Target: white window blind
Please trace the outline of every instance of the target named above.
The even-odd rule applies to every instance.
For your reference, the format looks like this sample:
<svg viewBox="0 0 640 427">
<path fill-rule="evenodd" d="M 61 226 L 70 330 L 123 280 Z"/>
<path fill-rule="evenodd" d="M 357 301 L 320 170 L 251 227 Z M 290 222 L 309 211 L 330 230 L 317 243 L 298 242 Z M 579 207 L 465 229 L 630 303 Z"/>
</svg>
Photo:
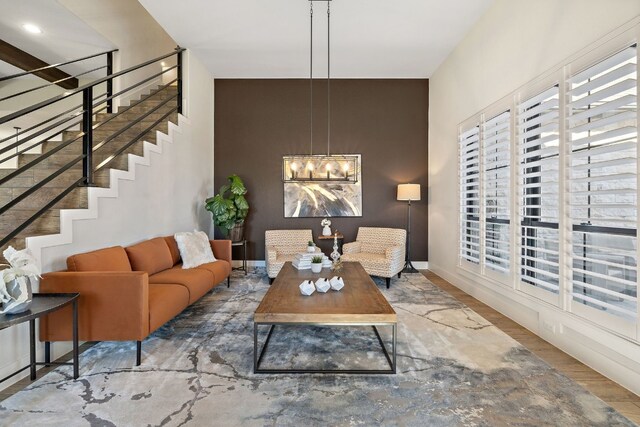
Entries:
<svg viewBox="0 0 640 427">
<path fill-rule="evenodd" d="M 520 172 L 518 191 L 520 207 L 520 277 L 521 281 L 543 290 L 557 294 L 559 290 L 559 178 L 559 89 L 557 85 L 525 100 L 518 105 L 518 145 Z"/>
<path fill-rule="evenodd" d="M 459 135 L 460 167 L 459 172 L 460 194 L 460 240 L 459 244 L 461 259 L 478 264 L 480 259 L 480 159 L 479 126 L 476 126 Z"/>
<path fill-rule="evenodd" d="M 484 220 L 485 231 L 484 236 L 485 249 L 483 262 L 486 267 L 501 272 L 508 272 L 510 259 L 510 235 L 509 231 L 510 209 L 510 122 L 511 115 L 509 110 L 483 122 L 482 154 L 483 194 L 485 215 Z"/>
<path fill-rule="evenodd" d="M 637 54 L 635 44 L 570 77 L 568 84 L 568 136 L 571 149 L 570 160 L 570 213 L 572 224 L 573 273 L 572 290 L 574 304 L 580 304 L 635 321 L 637 314 L 637 230 L 637 80 Z"/>
</svg>

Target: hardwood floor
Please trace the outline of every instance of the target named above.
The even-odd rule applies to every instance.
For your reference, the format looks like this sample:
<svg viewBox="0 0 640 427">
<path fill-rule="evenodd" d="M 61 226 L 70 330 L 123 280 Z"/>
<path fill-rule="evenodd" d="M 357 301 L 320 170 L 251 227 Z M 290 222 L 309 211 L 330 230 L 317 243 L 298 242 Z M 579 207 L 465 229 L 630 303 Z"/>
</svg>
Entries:
<svg viewBox="0 0 640 427">
<path fill-rule="evenodd" d="M 553 367 L 578 383 L 634 422 L 640 424 L 640 397 L 605 377 L 505 316 L 456 287 L 430 271 L 421 271 L 432 283 L 472 309 Z"/>
</svg>

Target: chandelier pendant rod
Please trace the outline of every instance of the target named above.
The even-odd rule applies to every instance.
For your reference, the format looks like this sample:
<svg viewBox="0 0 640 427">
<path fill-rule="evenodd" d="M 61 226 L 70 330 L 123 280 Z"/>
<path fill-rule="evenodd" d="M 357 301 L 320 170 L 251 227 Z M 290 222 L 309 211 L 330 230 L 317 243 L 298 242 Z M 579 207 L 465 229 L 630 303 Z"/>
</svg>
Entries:
<svg viewBox="0 0 640 427">
<path fill-rule="evenodd" d="M 313 1 L 310 1 L 310 155 L 313 155 Z"/>
<path fill-rule="evenodd" d="M 330 156 L 330 125 L 331 121 L 330 110 L 330 0 L 327 0 L 327 156 Z"/>
</svg>

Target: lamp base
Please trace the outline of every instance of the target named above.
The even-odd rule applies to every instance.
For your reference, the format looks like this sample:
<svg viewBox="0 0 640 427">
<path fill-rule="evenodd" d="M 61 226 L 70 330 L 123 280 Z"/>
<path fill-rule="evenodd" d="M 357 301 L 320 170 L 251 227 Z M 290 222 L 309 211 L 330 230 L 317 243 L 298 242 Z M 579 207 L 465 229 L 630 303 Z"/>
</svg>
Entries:
<svg viewBox="0 0 640 427">
<path fill-rule="evenodd" d="M 402 271 L 404 273 L 417 273 L 419 272 L 412 264 L 410 260 L 405 261 L 405 265 Z"/>
</svg>

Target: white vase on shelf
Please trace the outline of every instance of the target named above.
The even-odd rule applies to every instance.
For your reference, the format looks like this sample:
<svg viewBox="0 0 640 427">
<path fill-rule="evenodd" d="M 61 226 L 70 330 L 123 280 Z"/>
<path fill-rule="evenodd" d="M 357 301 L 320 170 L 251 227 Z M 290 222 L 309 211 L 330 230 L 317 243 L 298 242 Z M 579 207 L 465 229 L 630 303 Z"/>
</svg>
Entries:
<svg viewBox="0 0 640 427">
<path fill-rule="evenodd" d="M 323 231 L 322 232 L 323 236 L 330 236 L 332 234 L 330 226 L 329 227 L 328 225 L 323 227 Z"/>
</svg>

